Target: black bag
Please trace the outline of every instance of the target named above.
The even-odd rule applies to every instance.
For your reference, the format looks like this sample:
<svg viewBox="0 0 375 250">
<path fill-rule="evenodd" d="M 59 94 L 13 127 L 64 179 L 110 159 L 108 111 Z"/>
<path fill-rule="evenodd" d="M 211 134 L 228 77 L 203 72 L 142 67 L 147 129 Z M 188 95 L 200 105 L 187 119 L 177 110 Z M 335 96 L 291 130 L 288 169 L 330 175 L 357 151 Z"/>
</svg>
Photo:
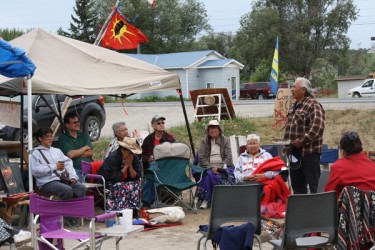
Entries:
<svg viewBox="0 0 375 250">
<path fill-rule="evenodd" d="M 71 185 L 72 183 L 69 177 L 69 173 L 66 171 L 64 171 L 60 174 L 59 175 L 55 169 L 54 172 L 60 179 L 60 183 L 61 182 L 67 185 Z"/>
<path fill-rule="evenodd" d="M 291 147 L 290 151 L 288 155 L 289 165 L 290 168 L 295 170 L 301 167 L 302 150 L 300 149 L 298 149 L 292 146 Z"/>
</svg>

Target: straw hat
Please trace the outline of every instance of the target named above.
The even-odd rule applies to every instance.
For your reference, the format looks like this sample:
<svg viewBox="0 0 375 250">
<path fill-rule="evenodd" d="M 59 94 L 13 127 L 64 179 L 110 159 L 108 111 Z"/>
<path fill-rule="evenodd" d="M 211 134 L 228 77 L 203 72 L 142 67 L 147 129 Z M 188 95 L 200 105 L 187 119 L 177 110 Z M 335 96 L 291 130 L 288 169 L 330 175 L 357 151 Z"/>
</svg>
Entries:
<svg viewBox="0 0 375 250">
<path fill-rule="evenodd" d="M 224 131 L 223 125 L 222 125 L 217 121 L 219 120 L 210 120 L 208 124 L 207 124 L 205 128 L 205 131 L 208 135 L 208 130 L 210 126 L 218 126 L 222 134 Z"/>
<path fill-rule="evenodd" d="M 205 104 L 210 105 L 210 106 L 215 104 L 216 102 L 216 101 L 214 96 L 208 95 L 209 96 L 205 96 L 203 100 Z"/>
<path fill-rule="evenodd" d="M 142 151 L 141 147 L 137 144 L 136 139 L 128 137 L 125 137 L 122 141 L 118 141 L 119 145 L 120 146 L 129 150 L 135 154 L 141 154 L 142 152 Z"/>
</svg>

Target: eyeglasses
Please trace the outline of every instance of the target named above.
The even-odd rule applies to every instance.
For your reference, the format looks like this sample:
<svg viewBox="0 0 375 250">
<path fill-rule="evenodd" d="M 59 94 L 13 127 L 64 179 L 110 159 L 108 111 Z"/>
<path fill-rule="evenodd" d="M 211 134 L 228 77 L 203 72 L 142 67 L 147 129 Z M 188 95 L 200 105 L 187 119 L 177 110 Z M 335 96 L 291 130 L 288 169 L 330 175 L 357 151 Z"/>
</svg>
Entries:
<svg viewBox="0 0 375 250">
<path fill-rule="evenodd" d="M 155 124 L 160 125 L 164 125 L 166 123 L 164 122 L 158 122 Z"/>
<path fill-rule="evenodd" d="M 260 143 L 257 142 L 253 142 L 255 143 L 247 143 L 247 145 L 253 146 L 254 145 L 258 145 Z"/>
</svg>

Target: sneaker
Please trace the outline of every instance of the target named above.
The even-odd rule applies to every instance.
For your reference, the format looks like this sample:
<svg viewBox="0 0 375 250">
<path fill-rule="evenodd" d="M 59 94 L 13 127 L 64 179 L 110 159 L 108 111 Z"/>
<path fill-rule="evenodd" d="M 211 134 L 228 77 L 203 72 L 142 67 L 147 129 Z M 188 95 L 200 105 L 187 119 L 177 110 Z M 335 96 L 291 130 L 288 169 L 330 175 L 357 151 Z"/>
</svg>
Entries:
<svg viewBox="0 0 375 250">
<path fill-rule="evenodd" d="M 19 230 L 21 231 L 17 234 L 13 236 L 14 242 L 17 243 L 29 240 L 30 238 L 31 240 L 31 233 L 27 231 Z"/>
<path fill-rule="evenodd" d="M 200 208 L 201 209 L 207 209 L 208 207 L 208 202 L 205 200 L 201 203 Z"/>
</svg>

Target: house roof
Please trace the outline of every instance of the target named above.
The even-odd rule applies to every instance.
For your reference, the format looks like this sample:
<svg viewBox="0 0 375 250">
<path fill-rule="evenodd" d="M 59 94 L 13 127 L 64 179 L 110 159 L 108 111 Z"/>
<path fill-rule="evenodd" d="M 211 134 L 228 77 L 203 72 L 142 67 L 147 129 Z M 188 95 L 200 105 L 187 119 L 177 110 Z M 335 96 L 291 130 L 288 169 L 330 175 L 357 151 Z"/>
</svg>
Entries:
<svg viewBox="0 0 375 250">
<path fill-rule="evenodd" d="M 208 68 L 221 68 L 226 66 L 232 63 L 236 64 L 237 65 L 242 69 L 244 66 L 244 65 L 233 59 L 222 59 L 218 60 L 209 60 L 205 62 L 204 62 L 198 66 L 199 69 Z"/>
<path fill-rule="evenodd" d="M 221 59 L 215 60 L 208 60 L 211 61 L 222 61 L 215 65 L 208 65 L 203 67 L 224 67 L 230 63 L 235 63 L 243 69 L 243 65 L 237 61 L 233 59 L 227 59 L 223 56 L 217 52 L 213 50 L 206 50 L 202 51 L 182 52 L 175 53 L 161 54 L 125 54 L 132 57 L 149 63 L 164 69 L 175 69 L 188 68 L 202 61 L 204 65 L 204 60 L 210 55 L 215 55 Z M 229 62 L 225 60 L 230 60 Z M 226 63 L 223 62 L 226 61 Z"/>
</svg>

